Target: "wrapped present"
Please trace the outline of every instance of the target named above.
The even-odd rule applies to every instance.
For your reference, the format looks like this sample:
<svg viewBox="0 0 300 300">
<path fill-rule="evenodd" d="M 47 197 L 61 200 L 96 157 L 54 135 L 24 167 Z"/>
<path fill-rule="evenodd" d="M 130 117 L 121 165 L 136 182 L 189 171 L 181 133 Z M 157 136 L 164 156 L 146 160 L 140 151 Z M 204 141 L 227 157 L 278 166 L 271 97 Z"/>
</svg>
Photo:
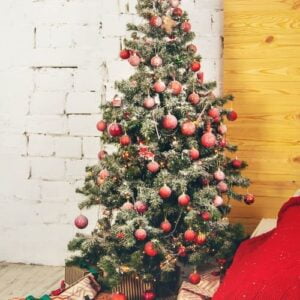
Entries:
<svg viewBox="0 0 300 300">
<path fill-rule="evenodd" d="M 102 292 L 94 299 L 97 300 L 111 300 L 111 296 L 112 294 L 110 293 Z"/>
<path fill-rule="evenodd" d="M 70 285 L 79 280 L 85 276 L 90 273 L 88 269 L 77 267 L 79 266 L 66 266 L 65 269 L 65 280 L 66 284 Z"/>
</svg>

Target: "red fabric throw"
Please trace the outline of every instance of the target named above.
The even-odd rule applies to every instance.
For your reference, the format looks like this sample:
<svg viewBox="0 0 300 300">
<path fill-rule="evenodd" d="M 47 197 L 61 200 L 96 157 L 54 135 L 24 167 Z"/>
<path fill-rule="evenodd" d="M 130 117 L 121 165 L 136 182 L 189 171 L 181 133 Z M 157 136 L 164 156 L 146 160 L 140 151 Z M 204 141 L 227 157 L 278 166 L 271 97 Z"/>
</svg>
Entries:
<svg viewBox="0 0 300 300">
<path fill-rule="evenodd" d="M 300 300 L 300 197 L 293 197 L 283 205 L 278 215 L 277 227 L 271 231 L 262 235 L 248 240 L 242 243 L 235 255 L 232 266 L 228 270 L 223 282 L 215 294 L 212 300 L 241 300 L 245 299 L 268 300 Z"/>
</svg>

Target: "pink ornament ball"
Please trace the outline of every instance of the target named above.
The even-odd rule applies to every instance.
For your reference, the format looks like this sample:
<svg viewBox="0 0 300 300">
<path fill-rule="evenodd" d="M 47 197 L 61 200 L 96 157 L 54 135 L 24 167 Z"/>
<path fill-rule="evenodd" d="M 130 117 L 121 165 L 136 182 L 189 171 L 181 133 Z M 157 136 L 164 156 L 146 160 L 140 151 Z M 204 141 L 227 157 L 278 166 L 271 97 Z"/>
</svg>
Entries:
<svg viewBox="0 0 300 300">
<path fill-rule="evenodd" d="M 170 90 L 173 95 L 179 95 L 182 91 L 182 87 L 181 83 L 175 80 L 174 80 L 170 82 L 169 87 Z"/>
<path fill-rule="evenodd" d="M 185 136 L 191 136 L 195 134 L 196 130 L 196 126 L 193 122 L 189 121 L 184 122 L 181 126 L 181 133 Z"/>
<path fill-rule="evenodd" d="M 200 101 L 200 96 L 196 93 L 195 92 L 191 93 L 188 97 L 188 101 L 193 105 L 197 105 Z"/>
<path fill-rule="evenodd" d="M 83 215 L 79 215 L 74 221 L 75 226 L 79 229 L 83 229 L 87 227 L 88 225 L 88 221 L 87 217 Z"/>
<path fill-rule="evenodd" d="M 139 228 L 141 229 L 137 229 L 134 234 L 135 238 L 140 241 L 142 241 L 146 239 L 147 238 L 147 234 L 146 230 Z"/>
<path fill-rule="evenodd" d="M 215 108 L 211 108 L 208 112 L 208 115 L 212 118 L 219 118 L 220 114 L 220 113 L 219 109 Z"/>
<path fill-rule="evenodd" d="M 191 24 L 187 21 L 186 21 L 182 23 L 181 26 L 182 31 L 183 31 L 187 33 L 191 31 Z"/>
<path fill-rule="evenodd" d="M 177 118 L 173 115 L 169 114 L 165 116 L 164 116 L 162 120 L 162 124 L 163 128 L 168 130 L 172 130 L 176 128 L 178 123 Z"/>
<path fill-rule="evenodd" d="M 213 201 L 213 205 L 217 207 L 223 205 L 224 200 L 223 199 L 223 198 L 217 195 L 214 199 Z"/>
<path fill-rule="evenodd" d="M 217 190 L 218 188 L 219 192 L 224 193 L 228 191 L 228 187 L 227 183 L 223 182 L 225 181 L 220 181 L 217 185 Z"/>
<path fill-rule="evenodd" d="M 162 64 L 162 58 L 157 55 L 155 56 L 151 59 L 151 65 L 154 67 L 160 67 Z"/>
<path fill-rule="evenodd" d="M 147 97 L 145 98 L 143 103 L 143 107 L 149 110 L 153 109 L 156 105 L 156 103 L 154 98 L 149 96 L 150 97 Z"/>
<path fill-rule="evenodd" d="M 162 93 L 163 92 L 166 90 L 166 87 L 165 83 L 160 80 L 159 80 L 155 82 L 153 86 L 154 91 L 158 93 Z"/>
<path fill-rule="evenodd" d="M 126 211 L 130 211 L 134 209 L 134 205 L 130 202 L 129 201 L 125 202 L 122 206 L 121 209 Z"/>
<path fill-rule="evenodd" d="M 224 124 L 220 124 L 218 127 L 218 132 L 223 135 L 227 132 L 227 126 Z"/>
<path fill-rule="evenodd" d="M 213 133 L 209 132 L 207 132 L 203 134 L 201 138 L 201 144 L 206 148 L 210 148 L 216 145 L 216 137 Z"/>
<path fill-rule="evenodd" d="M 157 173 L 159 171 L 160 167 L 160 166 L 156 161 L 152 161 L 147 164 L 147 168 L 150 173 Z"/>
<path fill-rule="evenodd" d="M 135 67 L 139 66 L 139 65 L 141 62 L 141 60 L 139 56 L 135 53 L 132 55 L 131 55 L 129 59 L 128 58 L 128 62 L 131 63 L 129 64 Z"/>
<path fill-rule="evenodd" d="M 197 149 L 193 148 L 189 150 L 189 156 L 191 160 L 195 160 L 199 159 L 200 155 L 199 151 Z"/>
<path fill-rule="evenodd" d="M 166 185 L 162 186 L 159 190 L 159 194 L 161 198 L 166 199 L 170 197 L 172 193 L 172 190 Z"/>
<path fill-rule="evenodd" d="M 136 203 L 135 201 L 134 208 L 137 212 L 141 214 L 145 213 L 148 209 L 148 208 L 147 204 L 142 201 L 137 201 Z"/>
<path fill-rule="evenodd" d="M 219 181 L 223 181 L 225 179 L 225 175 L 224 172 L 219 169 L 214 173 L 214 178 Z"/>
</svg>

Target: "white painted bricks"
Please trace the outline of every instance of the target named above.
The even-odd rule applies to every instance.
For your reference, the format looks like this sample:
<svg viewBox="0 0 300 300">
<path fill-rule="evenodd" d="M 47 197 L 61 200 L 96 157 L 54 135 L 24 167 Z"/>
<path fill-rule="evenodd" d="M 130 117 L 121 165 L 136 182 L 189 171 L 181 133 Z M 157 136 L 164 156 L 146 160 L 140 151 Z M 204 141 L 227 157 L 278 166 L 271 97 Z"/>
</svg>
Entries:
<svg viewBox="0 0 300 300">
<path fill-rule="evenodd" d="M 0 219 L 1 242 L 0 247 L 0 260 L 15 262 L 36 263 L 62 265 L 67 254 L 67 243 L 73 236 L 76 231 L 72 225 L 74 217 L 79 213 L 77 205 L 83 196 L 75 193 L 75 188 L 81 186 L 84 179 L 86 165 L 91 165 L 97 162 L 97 154 L 100 149 L 99 135 L 95 126 L 100 117 L 99 107 L 101 99 L 111 100 L 116 92 L 113 88 L 114 81 L 126 78 L 135 70 L 125 61 L 118 60 L 121 38 L 130 34 L 126 32 L 126 22 L 133 21 L 139 24 L 140 18 L 135 15 L 136 0 L 21 0 L 0 1 L 0 34 L 2 39 L 0 65 Z M 206 79 L 220 80 L 221 66 L 222 0 L 182 0 L 182 6 L 189 12 L 193 30 L 197 33 L 196 43 L 203 58 L 202 64 Z M 97 218 L 97 210 L 83 212 L 90 218 L 90 225 L 85 232 L 92 230 Z M 113 147 L 106 147 L 108 151 L 112 151 Z"/>
</svg>

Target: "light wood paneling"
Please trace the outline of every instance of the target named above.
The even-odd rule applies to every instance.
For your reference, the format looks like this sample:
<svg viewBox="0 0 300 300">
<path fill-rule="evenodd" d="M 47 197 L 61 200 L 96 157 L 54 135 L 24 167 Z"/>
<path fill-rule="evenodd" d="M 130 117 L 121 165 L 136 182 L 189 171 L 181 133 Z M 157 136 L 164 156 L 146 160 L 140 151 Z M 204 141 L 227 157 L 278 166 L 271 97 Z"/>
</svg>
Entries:
<svg viewBox="0 0 300 300">
<path fill-rule="evenodd" d="M 229 130 L 228 139 L 239 146 L 238 156 L 249 163 L 248 169 L 243 173 L 252 180 L 252 185 L 249 190 L 256 195 L 256 203 L 249 207 L 233 201 L 232 220 L 243 222 L 250 232 L 261 218 L 275 218 L 281 206 L 300 186 L 300 0 L 225 0 L 224 49 L 224 93 L 234 94 L 236 101 L 233 106 L 239 113 L 239 120 L 229 124 Z"/>
</svg>

